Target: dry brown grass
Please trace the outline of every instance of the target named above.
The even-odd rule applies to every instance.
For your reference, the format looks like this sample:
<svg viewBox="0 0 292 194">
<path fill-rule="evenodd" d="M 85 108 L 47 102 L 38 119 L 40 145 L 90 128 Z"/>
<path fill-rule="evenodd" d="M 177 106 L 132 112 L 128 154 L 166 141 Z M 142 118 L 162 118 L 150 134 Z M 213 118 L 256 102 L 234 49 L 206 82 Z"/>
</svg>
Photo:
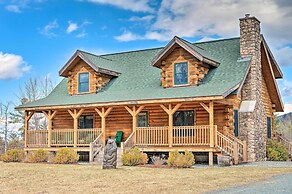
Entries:
<svg viewBox="0 0 292 194">
<path fill-rule="evenodd" d="M 245 184 L 265 179 L 277 174 L 292 173 L 292 168 L 266 168 L 244 167 L 224 167 L 184 169 L 164 169 L 137 167 L 122 167 L 115 170 L 101 170 L 100 166 L 86 165 L 65 165 L 43 164 L 13 163 L 6 163 L 0 162 L 0 193 L 84 193 L 140 193 L 200 193 L 238 184 Z"/>
</svg>

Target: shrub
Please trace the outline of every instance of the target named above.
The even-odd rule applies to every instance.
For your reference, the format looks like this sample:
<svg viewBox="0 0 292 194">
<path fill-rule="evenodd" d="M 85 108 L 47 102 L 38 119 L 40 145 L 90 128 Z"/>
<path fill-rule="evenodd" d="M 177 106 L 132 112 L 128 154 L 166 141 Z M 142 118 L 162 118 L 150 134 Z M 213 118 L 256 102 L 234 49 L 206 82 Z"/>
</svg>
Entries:
<svg viewBox="0 0 292 194">
<path fill-rule="evenodd" d="M 267 159 L 271 161 L 287 161 L 289 157 L 288 153 L 288 149 L 281 143 L 274 140 L 269 140 L 267 143 L 267 152 L 266 150 Z"/>
<path fill-rule="evenodd" d="M 35 150 L 30 152 L 29 153 L 27 156 L 26 161 L 31 163 L 46 162 L 48 161 L 49 153 L 49 152 L 43 149 L 37 149 L 39 150 Z"/>
<path fill-rule="evenodd" d="M 9 150 L 4 154 L 1 156 L 1 160 L 5 162 L 20 162 L 24 160 L 25 154 L 24 150 L 14 149 L 10 149 L 12 150 Z"/>
<path fill-rule="evenodd" d="M 68 148 L 62 148 L 58 150 L 56 155 L 53 159 L 53 163 L 62 164 L 68 164 L 77 163 L 78 159 L 79 161 L 79 156 L 76 151 L 73 150 Z"/>
<path fill-rule="evenodd" d="M 155 156 L 155 155 L 151 157 L 151 160 L 154 166 L 160 167 L 165 164 L 166 164 L 166 161 L 164 157 L 162 156 Z"/>
<path fill-rule="evenodd" d="M 191 167 L 194 163 L 195 162 L 194 155 L 191 153 L 193 152 L 185 151 L 184 155 L 183 153 L 179 153 L 176 149 L 175 151 L 170 152 L 169 157 L 167 161 L 167 164 L 174 167 L 183 168 L 187 168 Z"/>
<path fill-rule="evenodd" d="M 146 164 L 148 160 L 147 154 L 140 152 L 139 148 L 135 147 L 128 150 L 125 150 L 125 153 L 123 153 L 121 158 L 123 165 L 128 166 L 133 166 L 141 164 Z"/>
</svg>

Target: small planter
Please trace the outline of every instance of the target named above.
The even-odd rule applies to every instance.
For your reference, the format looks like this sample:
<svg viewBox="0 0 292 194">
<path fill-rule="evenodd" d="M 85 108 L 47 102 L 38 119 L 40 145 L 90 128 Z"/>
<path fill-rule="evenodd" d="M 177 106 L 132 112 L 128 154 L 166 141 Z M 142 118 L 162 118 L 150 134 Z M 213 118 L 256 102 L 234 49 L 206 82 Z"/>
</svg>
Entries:
<svg viewBox="0 0 292 194">
<path fill-rule="evenodd" d="M 231 164 L 231 157 L 229 156 L 222 155 L 218 155 L 217 158 L 218 166 L 230 166 Z"/>
</svg>

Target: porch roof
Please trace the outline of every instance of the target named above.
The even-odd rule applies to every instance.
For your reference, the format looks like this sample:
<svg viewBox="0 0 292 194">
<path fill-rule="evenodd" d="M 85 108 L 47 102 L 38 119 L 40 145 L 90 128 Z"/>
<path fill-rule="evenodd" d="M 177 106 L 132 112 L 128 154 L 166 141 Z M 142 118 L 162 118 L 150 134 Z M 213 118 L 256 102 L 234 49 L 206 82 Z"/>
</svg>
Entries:
<svg viewBox="0 0 292 194">
<path fill-rule="evenodd" d="M 69 105 L 118 102 L 146 100 L 161 99 L 184 98 L 189 98 L 219 96 L 225 97 L 231 93 L 237 90 L 244 78 L 249 66 L 250 60 L 239 60 L 240 57 L 239 38 L 226 39 L 199 43 L 192 44 L 205 50 L 217 59 L 220 64 L 217 68 L 211 68 L 209 72 L 205 77 L 202 83 L 198 86 L 168 88 L 166 89 L 161 86 L 160 77 L 160 69 L 151 66 L 151 60 L 164 48 L 158 48 L 134 51 L 110 54 L 100 55 L 107 60 L 102 65 L 105 70 L 107 66 L 106 62 L 110 63 L 110 68 L 121 73 L 119 77 L 113 78 L 104 89 L 95 94 L 91 94 L 70 96 L 67 90 L 67 78 L 64 78 L 49 95 L 45 98 L 16 107 L 18 109 L 22 109 L 53 106 L 64 106 Z M 85 52 L 81 51 L 85 57 L 90 57 L 91 61 L 95 61 L 94 57 L 101 57 Z M 95 65 L 100 66 L 100 64 Z"/>
</svg>

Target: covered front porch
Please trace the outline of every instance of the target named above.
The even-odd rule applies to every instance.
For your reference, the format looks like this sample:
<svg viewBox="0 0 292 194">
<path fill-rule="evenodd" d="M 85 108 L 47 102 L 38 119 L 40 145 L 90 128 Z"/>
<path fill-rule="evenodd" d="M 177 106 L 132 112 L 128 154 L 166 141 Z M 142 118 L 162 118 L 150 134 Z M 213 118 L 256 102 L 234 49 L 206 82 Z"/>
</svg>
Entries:
<svg viewBox="0 0 292 194">
<path fill-rule="evenodd" d="M 244 157 L 244 151 L 247 147 L 241 141 L 233 136 L 233 130 L 230 126 L 234 124 L 230 122 L 233 117 L 233 106 L 225 103 L 210 100 L 206 101 L 180 102 L 176 103 L 170 102 L 141 104 L 133 105 L 108 106 L 98 107 L 98 106 L 79 108 L 55 108 L 38 111 L 30 110 L 25 111 L 25 150 L 31 150 L 41 148 L 52 150 L 62 147 L 72 147 L 72 149 L 83 150 L 91 152 L 95 151 L 95 147 L 104 145 L 108 137 L 113 137 L 117 131 L 123 131 L 124 136 L 121 145 L 121 149 L 127 149 L 137 145 L 141 150 L 149 152 L 170 151 L 176 149 L 182 151 L 187 150 L 195 152 L 209 152 L 209 164 L 213 165 L 213 154 L 223 152 Z M 29 129 L 29 121 L 33 115 L 33 114 L 39 112 L 43 113 L 47 119 L 47 129 L 43 130 L 39 130 Z M 91 124 L 86 126 L 86 128 L 79 128 L 81 123 L 80 118 L 90 120 Z M 226 137 L 228 133 L 232 138 Z"/>
</svg>

